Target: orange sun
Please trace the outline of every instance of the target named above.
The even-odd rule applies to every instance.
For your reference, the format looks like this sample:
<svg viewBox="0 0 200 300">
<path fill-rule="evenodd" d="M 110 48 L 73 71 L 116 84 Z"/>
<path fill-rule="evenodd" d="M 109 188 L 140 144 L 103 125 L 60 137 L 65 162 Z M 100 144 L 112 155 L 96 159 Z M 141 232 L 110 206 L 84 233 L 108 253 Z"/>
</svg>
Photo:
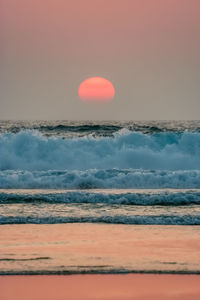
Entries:
<svg viewBox="0 0 200 300">
<path fill-rule="evenodd" d="M 115 89 L 112 83 L 108 80 L 102 77 L 91 77 L 85 80 L 80 84 L 78 92 L 80 99 L 86 102 L 101 102 L 105 103 L 109 102 L 114 98 L 115 94 Z"/>
</svg>

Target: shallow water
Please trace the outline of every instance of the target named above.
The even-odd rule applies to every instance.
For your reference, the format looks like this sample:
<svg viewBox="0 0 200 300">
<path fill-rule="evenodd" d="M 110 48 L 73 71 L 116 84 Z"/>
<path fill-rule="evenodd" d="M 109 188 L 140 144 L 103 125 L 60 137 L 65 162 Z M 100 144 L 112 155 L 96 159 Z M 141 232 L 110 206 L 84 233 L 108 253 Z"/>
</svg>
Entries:
<svg viewBox="0 0 200 300">
<path fill-rule="evenodd" d="M 0 191 L 0 224 L 26 224 L 30 223 L 41 224 L 68 223 L 79 223 L 83 222 L 98 223 L 129 224 L 181 225 L 200 225 L 200 191 L 197 189 L 190 190 L 186 189 L 176 189 L 126 190 L 128 189 L 118 190 L 114 189 L 110 190 L 103 189 L 99 190 L 4 190 Z"/>
<path fill-rule="evenodd" d="M 200 226 L 174 226 L 124 225 L 102 224 L 85 224 L 80 223 L 76 224 L 33 225 L 31 224 L 21 225 L 5 225 L 1 227 L 0 244 L 0 274 L 62 274 L 85 273 L 116 273 L 139 272 L 164 273 L 200 273 Z"/>
</svg>

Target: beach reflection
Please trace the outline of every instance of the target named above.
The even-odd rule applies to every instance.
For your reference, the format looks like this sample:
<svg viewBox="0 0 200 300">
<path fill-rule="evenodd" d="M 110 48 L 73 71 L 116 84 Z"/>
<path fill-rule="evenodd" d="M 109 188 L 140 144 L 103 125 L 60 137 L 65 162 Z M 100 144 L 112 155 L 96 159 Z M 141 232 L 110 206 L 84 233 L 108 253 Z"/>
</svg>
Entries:
<svg viewBox="0 0 200 300">
<path fill-rule="evenodd" d="M 200 242 L 199 238 L 200 226 L 162 226 L 134 225 L 92 224 L 69 224 L 39 225 L 25 224 L 27 225 L 5 225 L 1 227 L 0 244 L 0 274 L 67 274 L 76 273 L 129 272 L 153 272 L 198 273 L 200 270 Z"/>
<path fill-rule="evenodd" d="M 200 300 L 200 275 L 161 275 L 139 274 L 130 274 L 128 275 L 83 275 L 61 276 L 0 276 L 1 299 L 6 300 L 75 300 L 148 300 Z"/>
</svg>

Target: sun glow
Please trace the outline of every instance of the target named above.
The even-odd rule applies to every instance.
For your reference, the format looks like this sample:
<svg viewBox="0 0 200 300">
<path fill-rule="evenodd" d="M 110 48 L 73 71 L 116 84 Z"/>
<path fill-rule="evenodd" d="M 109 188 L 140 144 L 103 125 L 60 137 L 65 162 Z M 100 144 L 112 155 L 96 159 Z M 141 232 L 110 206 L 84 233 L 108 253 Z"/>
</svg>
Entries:
<svg viewBox="0 0 200 300">
<path fill-rule="evenodd" d="M 114 98 L 115 94 L 115 89 L 112 83 L 108 80 L 102 77 L 92 77 L 85 80 L 80 84 L 78 92 L 80 99 L 86 102 L 109 102 Z"/>
</svg>

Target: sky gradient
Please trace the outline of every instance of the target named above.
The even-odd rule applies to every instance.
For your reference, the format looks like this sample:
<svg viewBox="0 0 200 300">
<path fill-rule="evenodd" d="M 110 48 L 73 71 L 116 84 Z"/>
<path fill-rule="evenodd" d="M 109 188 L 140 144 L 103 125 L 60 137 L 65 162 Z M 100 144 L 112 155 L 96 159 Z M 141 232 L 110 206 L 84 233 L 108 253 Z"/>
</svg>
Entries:
<svg viewBox="0 0 200 300">
<path fill-rule="evenodd" d="M 0 119 L 43 119 L 100 120 L 119 119 L 123 120 L 168 119 L 199 119 L 200 103 L 200 6 L 200 0 L 79 0 L 1 0 L 1 26 L 0 30 L 1 48 L 1 82 Z M 116 91 L 115 99 L 110 103 L 103 105 L 83 103 L 78 96 L 78 88 L 81 82 L 90 76 L 101 76 L 106 78 L 114 84 Z"/>
</svg>

